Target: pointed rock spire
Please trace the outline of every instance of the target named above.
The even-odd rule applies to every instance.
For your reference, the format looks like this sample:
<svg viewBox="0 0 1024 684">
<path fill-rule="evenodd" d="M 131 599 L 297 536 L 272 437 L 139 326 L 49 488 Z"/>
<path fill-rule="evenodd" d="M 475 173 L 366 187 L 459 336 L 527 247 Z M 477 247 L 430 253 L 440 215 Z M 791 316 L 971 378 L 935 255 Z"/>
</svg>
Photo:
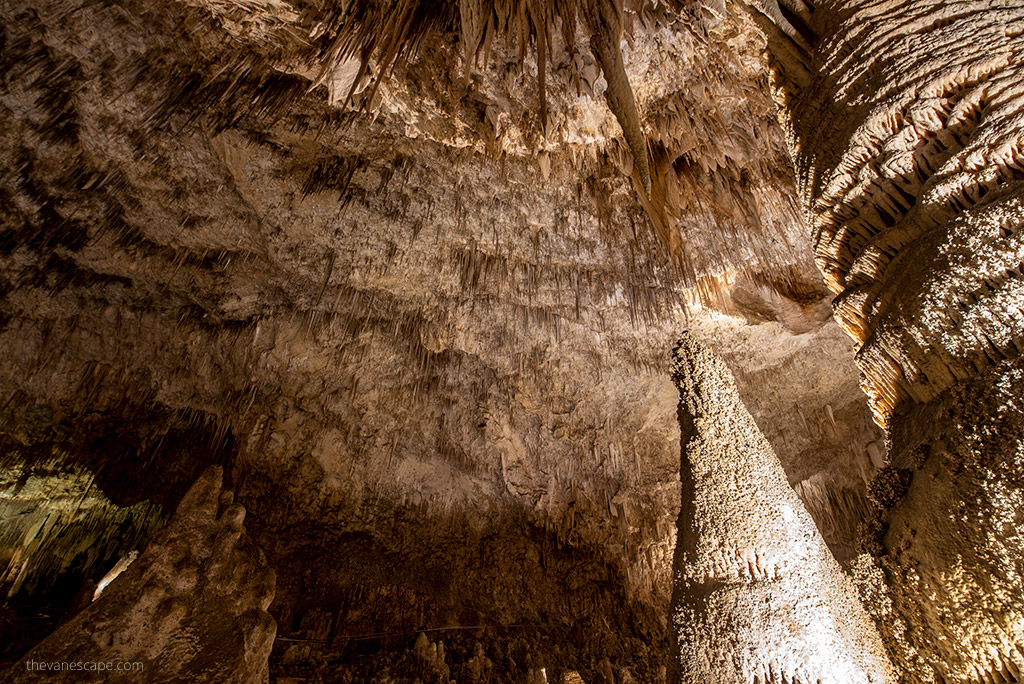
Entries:
<svg viewBox="0 0 1024 684">
<path fill-rule="evenodd" d="M 682 434 L 682 506 L 678 526 L 672 618 L 677 637 L 682 681 L 714 684 L 802 682 L 865 684 L 894 681 L 892 669 L 875 627 L 860 604 L 853 587 L 829 551 L 812 520 L 788 482 L 775 453 L 740 400 L 733 377 L 723 362 L 686 332 L 674 352 L 672 373 L 680 393 L 678 413 Z"/>
</svg>

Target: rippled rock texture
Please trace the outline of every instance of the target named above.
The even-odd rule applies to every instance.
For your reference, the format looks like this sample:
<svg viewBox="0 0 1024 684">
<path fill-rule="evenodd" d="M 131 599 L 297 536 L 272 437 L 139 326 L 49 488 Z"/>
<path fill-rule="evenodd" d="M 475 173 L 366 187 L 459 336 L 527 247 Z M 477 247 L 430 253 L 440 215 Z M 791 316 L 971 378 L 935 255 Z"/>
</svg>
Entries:
<svg viewBox="0 0 1024 684">
<path fill-rule="evenodd" d="M 877 422 L 888 427 L 891 464 L 868 492 L 876 506 L 874 565 L 863 565 L 874 607 L 894 657 L 911 681 L 1017 681 L 1024 662 L 1024 556 L 1020 542 L 1022 408 L 1019 399 L 1024 293 L 1021 264 L 1024 259 L 1024 161 L 1021 136 L 1024 99 L 1024 6 L 1019 3 L 910 3 L 820 2 L 805 28 L 813 38 L 813 81 L 802 87 L 778 78 L 788 118 L 801 195 L 809 209 L 817 262 L 836 297 L 835 318 L 858 344 L 857 359 Z M 884 578 L 889 590 L 879 593 L 877 582 Z"/>
</svg>

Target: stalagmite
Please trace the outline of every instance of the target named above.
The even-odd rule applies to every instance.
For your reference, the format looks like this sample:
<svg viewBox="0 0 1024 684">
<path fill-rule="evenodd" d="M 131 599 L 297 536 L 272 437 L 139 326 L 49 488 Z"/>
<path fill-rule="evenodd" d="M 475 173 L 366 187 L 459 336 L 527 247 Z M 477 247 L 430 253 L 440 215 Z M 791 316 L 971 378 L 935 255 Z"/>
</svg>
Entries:
<svg viewBox="0 0 1024 684">
<path fill-rule="evenodd" d="M 676 551 L 672 620 L 677 633 L 682 682 L 732 684 L 739 682 L 878 683 L 895 681 L 892 669 L 874 626 L 786 478 L 776 456 L 740 400 L 732 375 L 722 362 L 686 332 L 674 352 L 672 373 L 680 394 L 678 414 L 682 435 L 681 478 L 683 490 Z"/>
<path fill-rule="evenodd" d="M 255 683 L 268 681 L 268 660 L 277 625 L 266 611 L 274 596 L 276 576 L 268 567 L 261 551 L 249 540 L 244 528 L 245 507 L 233 502 L 233 493 L 222 489 L 222 470 L 215 466 L 208 469 L 187 492 L 172 519 L 135 561 L 113 580 L 95 601 L 29 652 L 6 674 L 5 681 L 16 683 L 49 682 L 76 676 L 73 681 L 190 682 L 224 682 Z"/>
</svg>

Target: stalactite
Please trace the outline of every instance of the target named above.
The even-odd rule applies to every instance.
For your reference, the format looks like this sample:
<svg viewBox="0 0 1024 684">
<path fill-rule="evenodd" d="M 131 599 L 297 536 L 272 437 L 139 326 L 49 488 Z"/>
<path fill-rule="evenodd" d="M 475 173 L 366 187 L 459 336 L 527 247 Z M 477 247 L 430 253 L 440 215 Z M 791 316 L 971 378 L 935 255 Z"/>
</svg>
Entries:
<svg viewBox="0 0 1024 684">
<path fill-rule="evenodd" d="M 65 466 L 59 459 L 48 463 L 30 465 L 20 464 L 20 468 L 8 470 L 0 491 L 0 507 L 4 508 L 3 518 L 9 522 L 3 527 L 1 557 L 8 561 L 0 576 L 0 589 L 6 598 L 44 595 L 57 578 L 70 574 L 81 582 L 87 579 L 95 581 L 123 554 L 140 547 L 166 522 L 167 515 L 160 507 L 146 501 L 129 507 L 120 507 L 107 500 L 94 484 L 95 476 L 86 471 L 78 470 L 59 475 Z M 70 601 L 71 595 L 62 598 Z"/>
</svg>

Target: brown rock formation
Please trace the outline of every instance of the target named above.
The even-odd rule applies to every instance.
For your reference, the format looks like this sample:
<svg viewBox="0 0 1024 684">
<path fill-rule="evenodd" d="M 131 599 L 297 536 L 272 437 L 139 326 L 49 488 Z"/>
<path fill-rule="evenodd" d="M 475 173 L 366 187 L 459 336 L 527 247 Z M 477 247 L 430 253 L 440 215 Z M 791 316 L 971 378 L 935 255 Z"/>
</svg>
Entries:
<svg viewBox="0 0 1024 684">
<path fill-rule="evenodd" d="M 7 682 L 85 682 L 233 682 L 256 683 L 268 681 L 268 660 L 277 626 L 266 611 L 274 596 L 275 576 L 260 551 L 246 535 L 243 523 L 245 510 L 222 485 L 222 470 L 212 466 L 198 479 L 185 496 L 172 519 L 150 543 L 144 552 L 111 582 L 93 602 L 33 649 L 5 675 Z"/>
<path fill-rule="evenodd" d="M 858 345 L 857 359 L 877 422 L 888 427 L 892 466 L 910 476 L 909 489 L 881 499 L 872 547 L 889 583 L 889 594 L 875 608 L 895 660 L 917 681 L 1014 681 L 1024 664 L 1024 554 L 1017 533 L 1022 495 L 1020 432 L 1024 415 L 1013 394 L 1021 369 L 1024 292 L 1021 264 L 1024 253 L 1024 152 L 1020 114 L 1024 101 L 1024 4 L 1012 3 L 945 3 L 920 0 L 892 7 L 865 2 L 816 2 L 808 30 L 814 35 L 815 75 L 804 89 L 780 79 L 802 197 L 810 213 L 817 262 L 836 297 L 835 318 Z M 784 55 L 778 60 L 784 73 L 790 62 Z"/>
<path fill-rule="evenodd" d="M 442 644 L 454 679 L 490 660 L 494 679 L 574 670 L 590 682 L 603 659 L 641 681 L 658 681 L 669 655 L 666 622 L 678 501 L 678 431 L 666 352 L 687 314 L 705 321 L 704 335 L 726 346 L 739 330 L 751 335 L 733 359 L 752 365 L 747 386 L 756 395 L 765 376 L 779 380 L 788 414 L 760 413 L 801 483 L 819 472 L 808 455 L 821 443 L 843 455 L 854 475 L 828 464 L 818 500 L 861 483 L 856 451 L 822 426 L 827 405 L 860 411 L 848 358 L 845 383 L 802 385 L 807 368 L 828 376 L 836 359 L 811 360 L 810 348 L 846 354 L 833 326 L 811 316 L 805 329 L 713 309 L 716 277 L 750 267 L 800 311 L 806 302 L 787 288 L 803 239 L 772 103 L 756 86 L 760 67 L 751 27 L 722 24 L 709 34 L 685 16 L 624 9 L 622 49 L 641 124 L 658 157 L 656 194 L 664 199 L 662 233 L 655 233 L 632 181 L 631 153 L 603 96 L 604 80 L 585 40 L 570 49 L 562 31 L 551 32 L 547 131 L 540 136 L 535 53 L 495 38 L 466 74 L 463 45 L 441 24 L 387 71 L 374 55 L 370 81 L 360 81 L 330 49 L 336 35 L 316 34 L 326 58 L 310 67 L 304 41 L 323 18 L 275 4 L 25 2 L 3 4 L 3 175 L 3 286 L 0 373 L 4 459 L 13 464 L 4 491 L 35 519 L 63 521 L 45 528 L 45 546 L 26 528 L 11 525 L 7 557 L 41 579 L 10 600 L 50 601 L 58 578 L 73 596 L 84 579 L 97 580 L 142 540 L 116 531 L 124 509 L 153 501 L 152 519 L 161 519 L 206 464 L 223 463 L 249 513 L 249 528 L 280 577 L 273 612 L 281 629 L 273 660 L 282 675 L 304 677 L 414 671 L 416 633 Z M 82 553 L 76 500 L 38 495 L 73 473 L 111 504 L 91 521 L 112 544 L 96 557 Z M 763 364 L 757 356 L 782 338 L 790 350 Z M 822 519 L 846 520 L 852 508 L 827 504 Z M 794 405 L 804 406 L 807 420 L 793 430 Z M 829 540 L 853 546 L 848 530 Z"/>
<path fill-rule="evenodd" d="M 685 326 L 730 364 L 743 399 L 831 548 L 845 562 L 855 556 L 855 529 L 874 556 L 854 563 L 893 660 L 910 680 L 1011 680 L 1021 665 L 1017 364 L 1020 334 L 1019 3 L 867 3 L 758 0 L 747 15 L 730 3 L 538 2 L 306 2 L 298 0 L 11 0 L 0 4 L 0 583 L 0 634 L 4 660 L 15 660 L 110 568 L 146 542 L 202 470 L 220 462 L 250 513 L 249 530 L 279 573 L 273 670 L 282 677 L 348 681 L 378 679 L 661 681 L 671 656 L 667 620 L 679 498 L 677 428 L 667 348 Z M 887 450 L 859 389 L 848 342 L 827 315 L 833 292 L 842 326 L 855 337 L 875 416 L 888 427 L 892 463 L 874 478 Z M 767 43 L 781 69 L 771 72 L 817 246 L 805 236 L 787 141 L 777 123 L 761 49 Z M 813 273 L 814 249 L 832 292 Z"/>
</svg>

